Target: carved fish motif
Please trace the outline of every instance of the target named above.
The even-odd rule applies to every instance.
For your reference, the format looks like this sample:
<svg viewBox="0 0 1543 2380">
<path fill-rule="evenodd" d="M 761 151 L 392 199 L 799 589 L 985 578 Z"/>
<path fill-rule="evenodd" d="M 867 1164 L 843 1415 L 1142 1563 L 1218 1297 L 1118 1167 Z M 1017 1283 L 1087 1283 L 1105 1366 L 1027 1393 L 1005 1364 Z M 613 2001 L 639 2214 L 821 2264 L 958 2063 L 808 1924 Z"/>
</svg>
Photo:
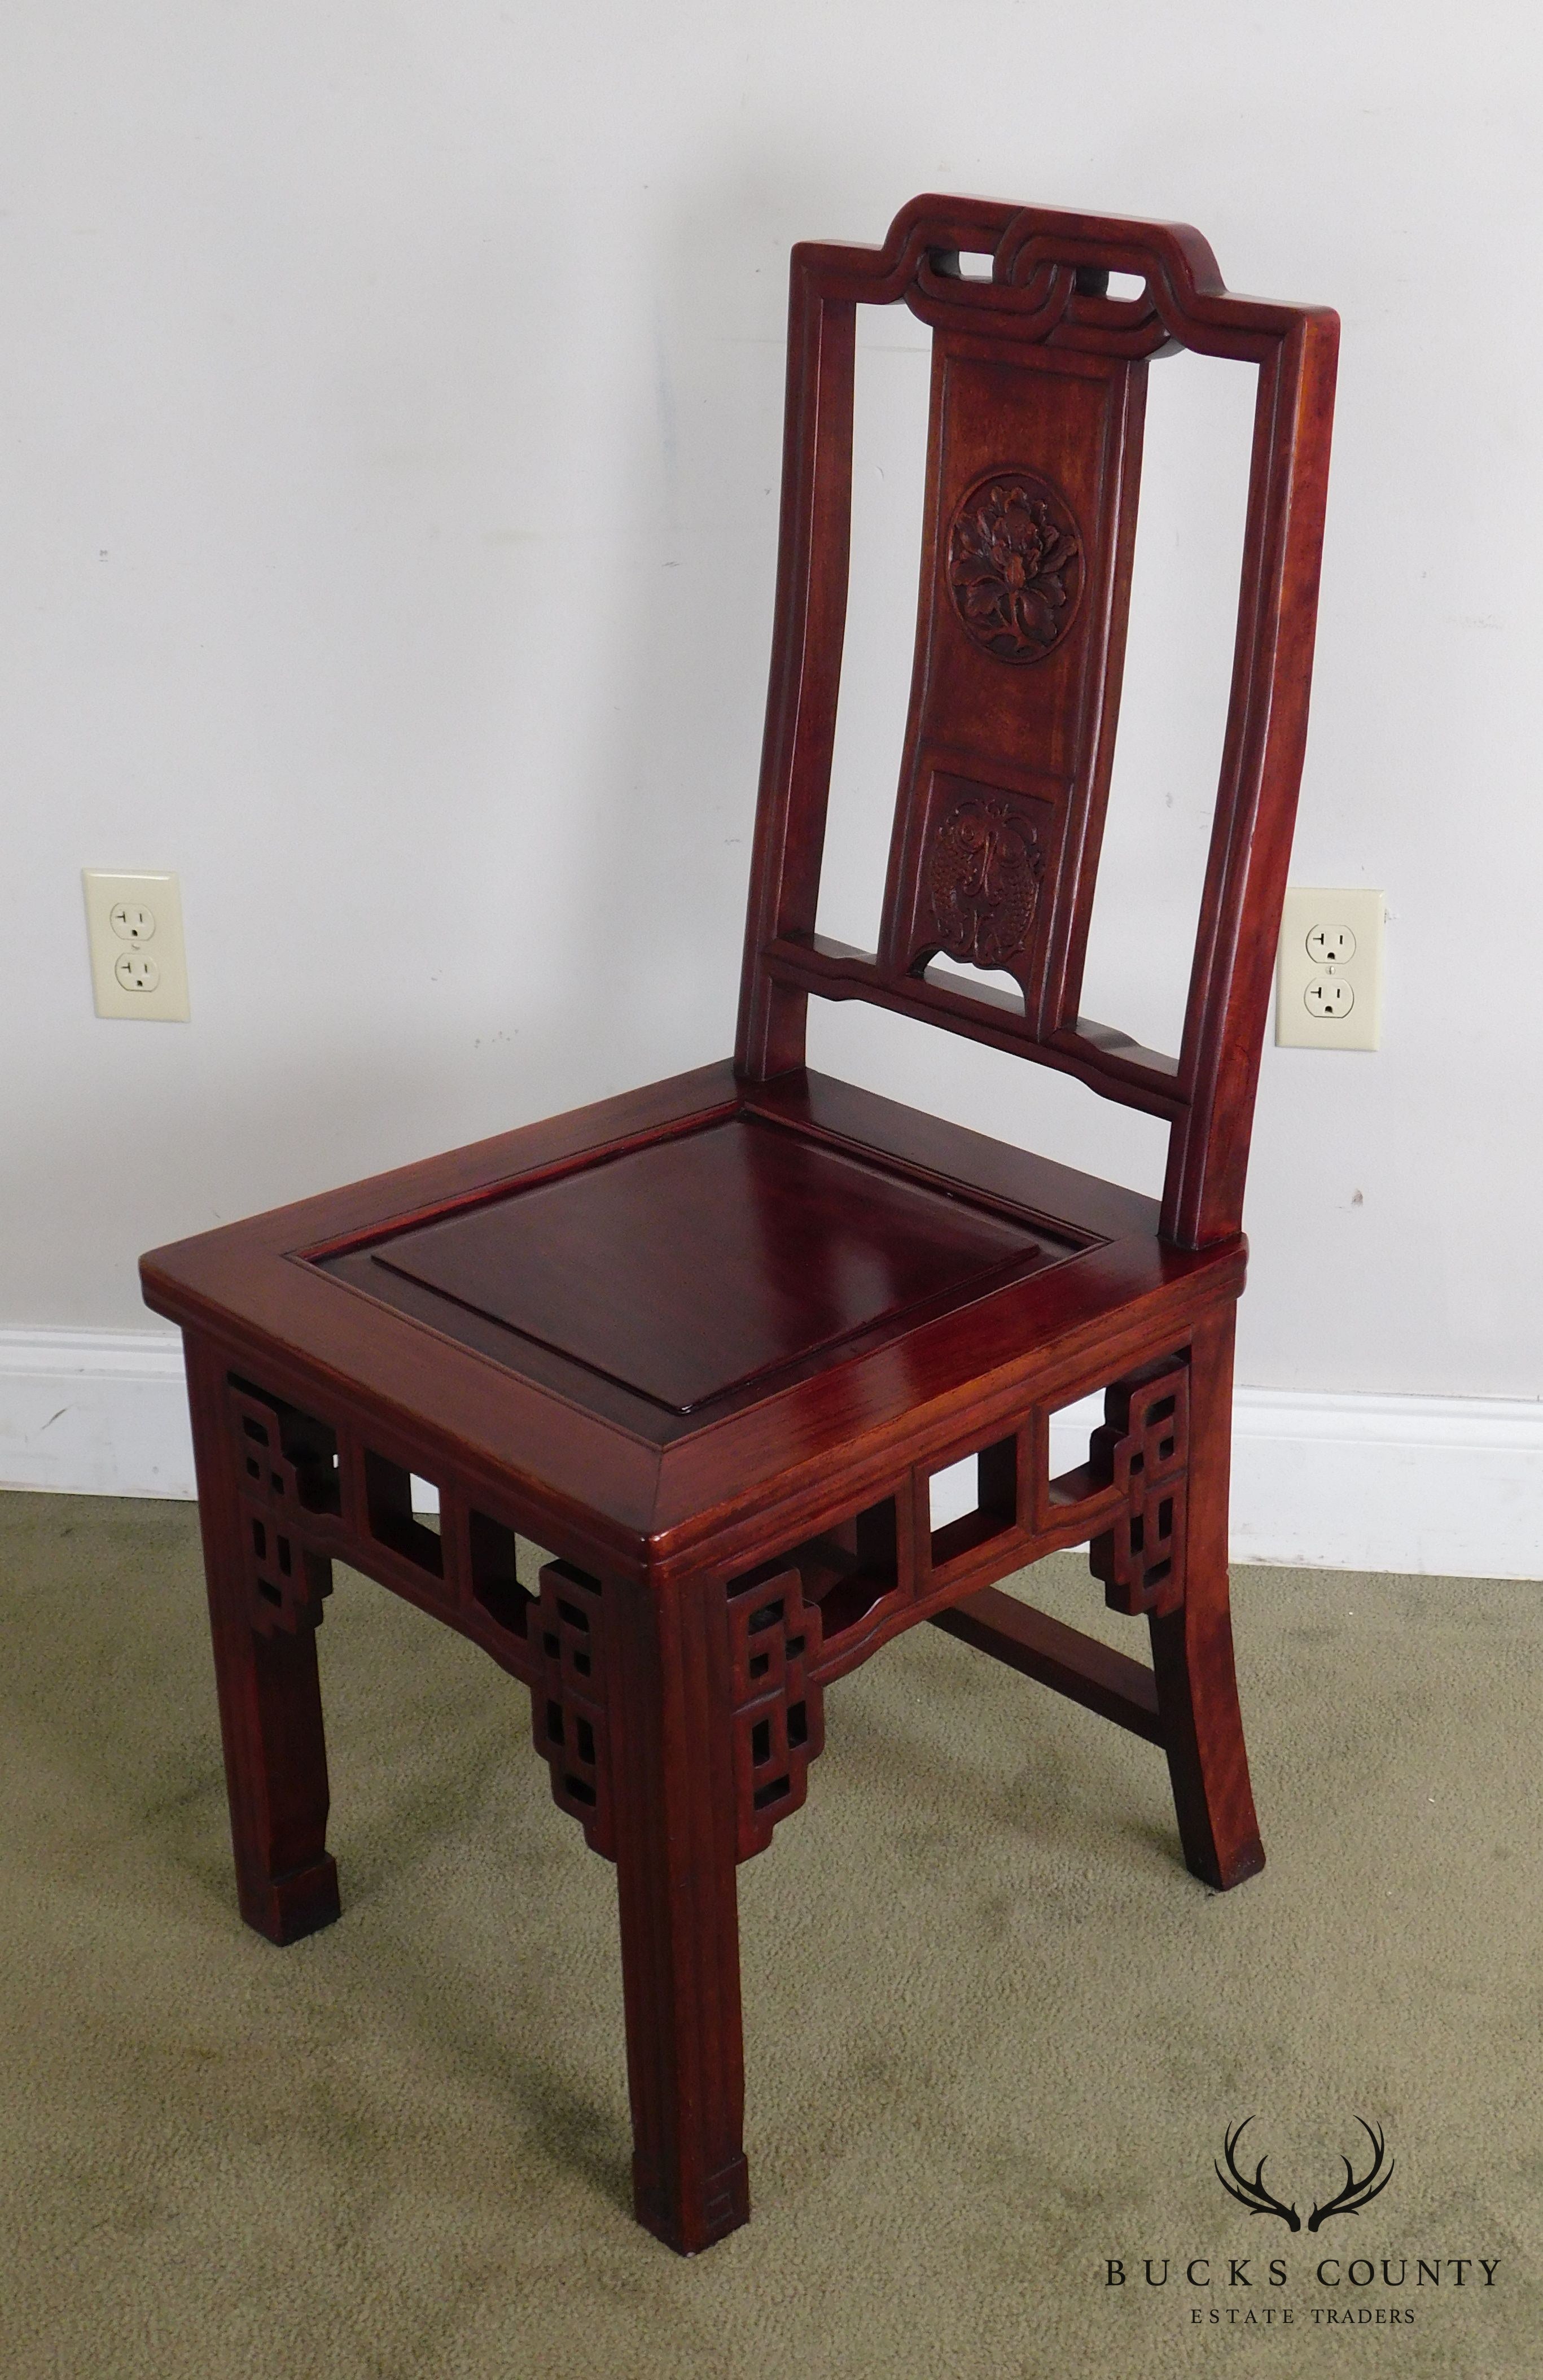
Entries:
<svg viewBox="0 0 1543 2380">
<path fill-rule="evenodd" d="M 934 921 L 944 951 L 957 960 L 986 968 L 1002 967 L 1024 951 L 1031 933 L 1045 861 L 1032 824 L 1007 803 L 975 797 L 960 802 L 948 813 L 938 829 L 928 868 Z"/>
</svg>

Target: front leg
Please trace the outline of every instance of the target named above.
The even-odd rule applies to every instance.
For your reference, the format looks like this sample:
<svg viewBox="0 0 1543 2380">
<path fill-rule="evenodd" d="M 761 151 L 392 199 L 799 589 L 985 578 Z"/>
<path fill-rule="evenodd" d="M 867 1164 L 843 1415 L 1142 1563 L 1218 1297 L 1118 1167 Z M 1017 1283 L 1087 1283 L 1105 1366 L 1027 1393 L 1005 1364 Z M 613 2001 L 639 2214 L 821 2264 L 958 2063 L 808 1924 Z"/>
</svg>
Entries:
<svg viewBox="0 0 1543 2380">
<path fill-rule="evenodd" d="M 621 1926 L 629 2085 L 634 2130 L 634 2202 L 638 2221 L 682 2254 L 699 2251 L 748 2219 L 747 2177 L 742 2140 L 744 2088 L 735 1872 L 735 1789 L 725 1597 L 721 1582 L 696 1576 L 666 1585 L 606 1582 L 610 1759 Z"/>
<path fill-rule="evenodd" d="M 239 1906 L 244 1921 L 274 1943 L 286 1944 L 331 1923 L 340 1913 L 336 1868 L 324 1844 L 329 1796 L 315 1633 L 330 1576 L 326 1564 L 287 1532 L 287 1516 L 273 1501 L 272 1481 L 294 1476 L 279 1448 L 276 1415 L 266 1425 L 254 1407 L 252 1431 L 271 1427 L 272 1443 L 246 1435 L 218 1352 L 189 1334 L 185 1342 L 200 1519 Z M 259 1485 L 244 1499 L 249 1462 L 258 1465 Z"/>
</svg>

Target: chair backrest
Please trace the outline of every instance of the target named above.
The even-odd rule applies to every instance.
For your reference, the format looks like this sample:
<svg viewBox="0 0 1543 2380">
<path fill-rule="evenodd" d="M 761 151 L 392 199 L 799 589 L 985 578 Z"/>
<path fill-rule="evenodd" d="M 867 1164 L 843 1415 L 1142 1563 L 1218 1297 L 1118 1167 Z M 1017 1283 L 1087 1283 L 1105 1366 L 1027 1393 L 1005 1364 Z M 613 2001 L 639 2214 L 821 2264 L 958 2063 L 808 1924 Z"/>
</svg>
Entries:
<svg viewBox="0 0 1543 2380">
<path fill-rule="evenodd" d="M 881 249 L 802 243 L 793 252 L 779 583 L 736 1064 L 757 1081 L 803 1064 L 808 995 L 866 999 L 1073 1074 L 1104 1096 L 1164 1117 L 1172 1126 L 1160 1230 L 1189 1248 L 1235 1233 L 1305 741 L 1339 324 L 1331 310 L 1229 295 L 1206 241 L 1187 226 L 923 196 L 900 212 Z M 1118 717 L 1149 358 L 1179 347 L 1256 364 L 1258 382 L 1233 670 L 1221 775 L 1181 1049 L 1167 1058 L 1077 1013 Z M 911 696 L 877 953 L 835 943 L 815 931 L 847 599 L 857 305 L 898 302 L 931 326 L 933 357 L 920 590 Z M 927 971 L 938 953 L 1014 978 L 1020 994 Z M 1111 273 L 1140 280 L 1138 296 L 1110 297 Z M 964 274 L 961 255 L 991 258 L 990 279 Z"/>
</svg>

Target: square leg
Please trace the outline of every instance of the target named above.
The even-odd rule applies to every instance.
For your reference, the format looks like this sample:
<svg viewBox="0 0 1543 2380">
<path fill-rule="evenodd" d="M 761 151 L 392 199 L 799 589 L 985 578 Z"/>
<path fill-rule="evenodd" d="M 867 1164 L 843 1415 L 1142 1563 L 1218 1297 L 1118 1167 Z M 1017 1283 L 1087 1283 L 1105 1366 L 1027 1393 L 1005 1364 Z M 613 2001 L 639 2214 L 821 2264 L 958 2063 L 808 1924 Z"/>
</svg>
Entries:
<svg viewBox="0 0 1543 2380">
<path fill-rule="evenodd" d="M 1230 1609 L 1228 1548 L 1234 1308 L 1231 1305 L 1195 1330 L 1191 1349 L 1185 1597 L 1176 1609 L 1152 1612 L 1149 1622 L 1159 1709 L 1185 1862 L 1193 1873 L 1218 1889 L 1228 1889 L 1263 1869 L 1265 1857 L 1254 1804 L 1236 1682 Z"/>
<path fill-rule="evenodd" d="M 293 1626 L 259 1628 L 242 1531 L 249 1525 L 241 1506 L 224 1362 L 213 1349 L 188 1335 L 187 1359 L 206 1575 L 239 1905 L 244 1921 L 273 1942 L 286 1944 L 333 1922 L 340 1909 L 335 1864 L 324 1846 L 329 1794 L 315 1636 L 321 1601 L 292 1613 Z"/>
<path fill-rule="evenodd" d="M 729 1699 L 728 1637 L 723 1586 L 705 1579 L 667 1586 L 608 1586 L 615 1613 L 610 1719 L 636 2209 L 638 2221 L 681 2254 L 697 2252 L 745 2222 L 750 2208 L 742 2139 L 744 2088 L 735 1870 L 735 1789 Z"/>
</svg>

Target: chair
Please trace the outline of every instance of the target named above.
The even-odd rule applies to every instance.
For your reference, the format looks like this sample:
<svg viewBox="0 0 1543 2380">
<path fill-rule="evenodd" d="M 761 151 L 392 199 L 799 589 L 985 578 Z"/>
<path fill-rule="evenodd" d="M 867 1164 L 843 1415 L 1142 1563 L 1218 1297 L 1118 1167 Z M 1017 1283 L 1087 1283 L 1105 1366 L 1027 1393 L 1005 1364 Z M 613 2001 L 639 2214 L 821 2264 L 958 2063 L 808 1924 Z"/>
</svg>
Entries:
<svg viewBox="0 0 1543 2380">
<path fill-rule="evenodd" d="M 286 1944 L 339 1914 L 314 1634 L 337 1557 L 470 1637 L 527 1688 L 554 1799 L 617 1872 L 638 2219 L 679 2252 L 698 2252 L 747 2218 L 735 1872 L 804 1802 L 831 1686 L 905 1627 L 928 1620 L 1162 1748 L 1188 1867 L 1224 1890 L 1263 1864 L 1235 1687 L 1226 1573 L 1232 1360 L 1245 1160 L 1305 735 L 1338 324 L 1331 311 L 1227 295 L 1207 243 L 1186 227 L 925 196 L 902 210 L 881 250 L 809 244 L 794 249 L 780 579 L 736 1055 L 727 1062 L 155 1252 L 142 1263 L 147 1302 L 183 1328 L 240 1907 L 250 1926 Z M 1120 693 L 1148 359 L 1178 346 L 1257 365 L 1258 391 L 1230 715 L 1180 1056 L 1160 1055 L 1077 1013 Z M 877 953 L 834 943 L 814 930 L 846 601 L 856 306 L 905 303 L 934 335 L 928 489 L 915 673 Z M 805 1070 L 808 997 L 870 1002 L 1059 1070 L 1171 1127 L 1161 1205 Z M 1036 1612 L 992 1584 L 1052 1549 L 1085 1542 L 1112 1607 L 1148 1621 L 1150 1668 Z M 1079 1469 L 1050 1475 L 1050 1415 L 1099 1388 L 1106 1415 Z M 929 1479 L 974 1455 L 977 1508 L 934 1526 Z M 554 1553 L 534 1580 L 519 1577 L 516 1536 Z M 1018 990 L 936 967 L 941 953 Z"/>
</svg>

